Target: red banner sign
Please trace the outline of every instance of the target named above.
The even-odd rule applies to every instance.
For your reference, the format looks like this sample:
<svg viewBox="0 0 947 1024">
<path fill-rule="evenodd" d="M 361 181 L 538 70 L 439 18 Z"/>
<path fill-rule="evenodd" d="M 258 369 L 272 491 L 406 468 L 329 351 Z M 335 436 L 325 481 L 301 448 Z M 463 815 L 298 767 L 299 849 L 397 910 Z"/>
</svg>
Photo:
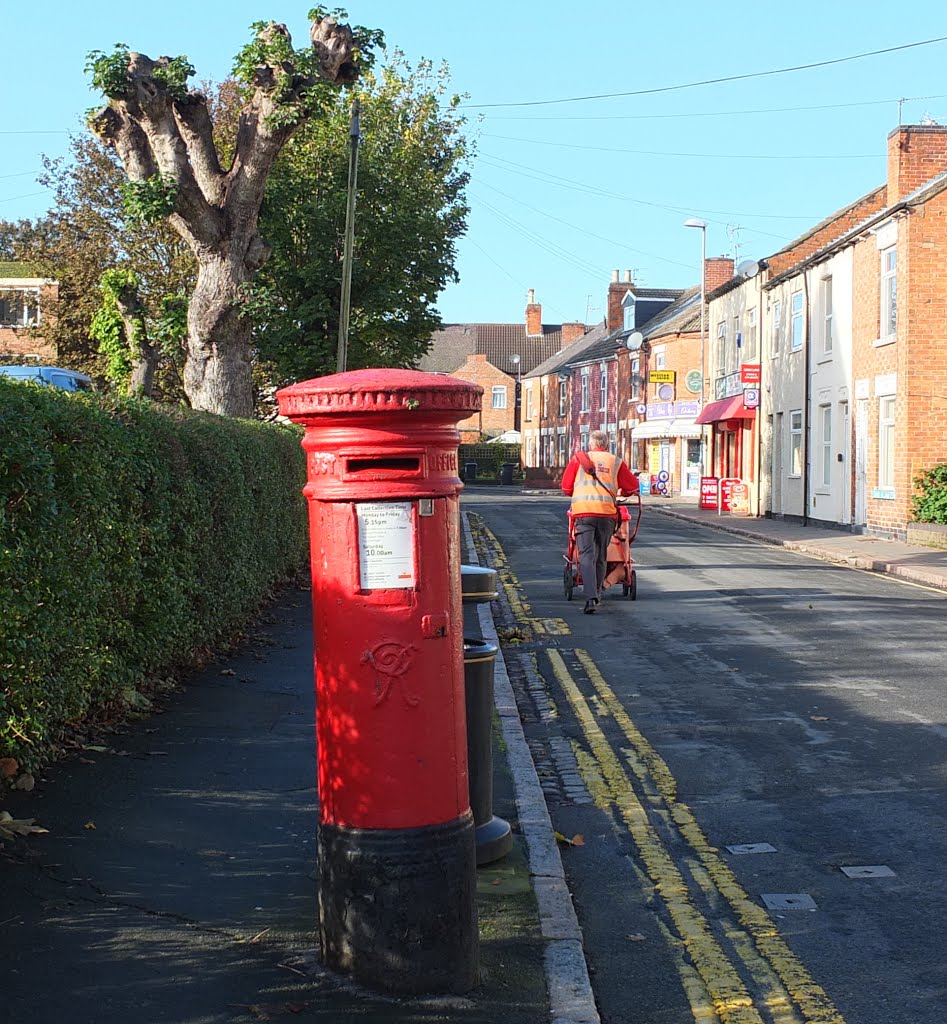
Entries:
<svg viewBox="0 0 947 1024">
<path fill-rule="evenodd" d="M 743 364 L 741 367 L 741 383 L 745 385 L 757 385 L 761 383 L 761 364 Z"/>
<path fill-rule="evenodd" d="M 718 493 L 718 484 L 719 482 L 717 477 L 701 477 L 700 482 L 700 489 L 699 508 L 714 510 L 717 508 Z"/>
</svg>

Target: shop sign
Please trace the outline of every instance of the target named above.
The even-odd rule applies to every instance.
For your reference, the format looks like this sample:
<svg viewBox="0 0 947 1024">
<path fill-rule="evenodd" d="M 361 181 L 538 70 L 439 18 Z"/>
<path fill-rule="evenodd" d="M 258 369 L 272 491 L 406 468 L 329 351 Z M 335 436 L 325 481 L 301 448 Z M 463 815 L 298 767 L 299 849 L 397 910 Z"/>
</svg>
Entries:
<svg viewBox="0 0 947 1024">
<path fill-rule="evenodd" d="M 759 385 L 761 382 L 761 364 L 743 364 L 740 371 L 741 379 L 741 383 L 745 385 Z"/>
<path fill-rule="evenodd" d="M 740 394 L 743 388 L 740 371 L 718 378 L 715 382 L 715 400 L 722 400 Z"/>
<path fill-rule="evenodd" d="M 660 402 L 647 405 L 647 419 L 670 419 L 678 416 L 685 417 L 696 417 L 700 410 L 700 403 L 695 401 L 678 401 L 674 402 Z"/>
<path fill-rule="evenodd" d="M 717 509 L 718 493 L 718 485 L 719 481 L 717 477 L 700 477 L 700 484 L 699 508 L 713 510 Z"/>
<path fill-rule="evenodd" d="M 670 370 L 653 370 L 649 372 L 649 382 L 653 384 L 674 384 L 676 379 L 676 371 Z"/>
<path fill-rule="evenodd" d="M 743 393 L 743 404 L 745 409 L 755 409 L 759 407 L 760 403 L 760 392 L 758 387 L 746 387 Z"/>
<path fill-rule="evenodd" d="M 702 375 L 700 369 L 694 369 L 687 372 L 685 379 L 685 386 L 690 393 L 697 394 L 701 392 Z"/>
</svg>

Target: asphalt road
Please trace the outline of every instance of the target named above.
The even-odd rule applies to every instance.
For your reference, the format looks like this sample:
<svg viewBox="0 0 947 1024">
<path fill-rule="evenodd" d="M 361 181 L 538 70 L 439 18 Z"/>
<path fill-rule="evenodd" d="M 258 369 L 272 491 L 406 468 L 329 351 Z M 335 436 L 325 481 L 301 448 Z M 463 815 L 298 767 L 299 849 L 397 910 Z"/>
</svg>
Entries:
<svg viewBox="0 0 947 1024">
<path fill-rule="evenodd" d="M 947 595 L 833 565 L 646 511 L 633 551 L 638 570 L 638 600 L 609 595 L 596 615 L 584 616 L 580 598 L 566 602 L 562 586 L 566 500 L 471 487 L 463 496 L 485 558 L 500 565 L 505 594 L 499 619 L 507 661 L 555 826 L 567 839 L 581 834 L 582 844 L 561 849 L 583 931 L 595 995 L 606 1024 L 715 1024 L 940 1024 L 947 1012 L 947 890 L 943 865 L 947 862 Z"/>
</svg>

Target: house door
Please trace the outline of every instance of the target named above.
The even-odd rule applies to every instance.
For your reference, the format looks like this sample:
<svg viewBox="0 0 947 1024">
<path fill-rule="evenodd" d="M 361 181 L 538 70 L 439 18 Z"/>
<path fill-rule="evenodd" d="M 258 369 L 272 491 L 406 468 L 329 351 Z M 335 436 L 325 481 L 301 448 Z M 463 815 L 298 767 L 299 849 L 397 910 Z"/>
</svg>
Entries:
<svg viewBox="0 0 947 1024">
<path fill-rule="evenodd" d="M 851 524 L 852 518 L 851 497 L 852 493 L 851 482 L 851 439 L 850 435 L 851 429 L 849 406 L 848 402 L 840 402 L 839 407 L 839 415 L 842 431 L 841 443 L 838 447 L 842 450 L 834 454 L 841 456 L 841 505 L 839 523 L 846 525 Z"/>
<path fill-rule="evenodd" d="M 855 460 L 854 475 L 855 497 L 854 524 L 859 527 L 867 524 L 867 480 L 868 446 L 868 399 L 859 399 L 857 402 L 855 428 Z"/>
</svg>

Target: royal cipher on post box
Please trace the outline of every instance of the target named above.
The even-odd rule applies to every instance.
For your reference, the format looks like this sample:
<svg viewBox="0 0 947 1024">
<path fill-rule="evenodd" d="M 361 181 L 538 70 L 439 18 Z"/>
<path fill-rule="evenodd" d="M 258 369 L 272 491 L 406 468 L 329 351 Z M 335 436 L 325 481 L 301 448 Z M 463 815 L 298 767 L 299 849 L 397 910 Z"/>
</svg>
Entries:
<svg viewBox="0 0 947 1024">
<path fill-rule="evenodd" d="M 374 987 L 396 992 L 463 991 L 475 985 L 477 969 L 474 828 L 469 805 L 466 751 L 459 525 L 458 422 L 480 409 L 482 388 L 453 378 L 416 371 L 379 369 L 353 371 L 303 382 L 278 392 L 279 412 L 305 427 L 315 638 L 319 803 L 318 888 L 323 961 Z"/>
</svg>

